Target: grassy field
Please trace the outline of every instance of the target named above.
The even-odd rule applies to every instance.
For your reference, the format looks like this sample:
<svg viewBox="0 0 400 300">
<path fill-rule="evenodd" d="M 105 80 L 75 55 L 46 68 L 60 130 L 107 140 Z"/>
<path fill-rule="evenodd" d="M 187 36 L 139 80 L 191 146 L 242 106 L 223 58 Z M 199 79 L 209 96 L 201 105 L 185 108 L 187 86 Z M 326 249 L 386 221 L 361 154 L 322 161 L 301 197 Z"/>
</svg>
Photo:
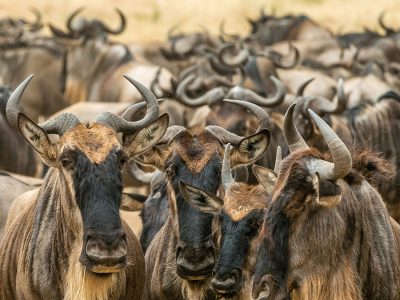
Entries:
<svg viewBox="0 0 400 300">
<path fill-rule="evenodd" d="M 260 7 L 265 6 L 268 11 L 275 10 L 278 15 L 290 13 L 305 13 L 335 32 L 339 31 L 343 32 L 360 29 L 367 26 L 373 29 L 378 28 L 377 18 L 384 9 L 387 13 L 386 19 L 388 24 L 400 26 L 400 0 L 276 0 L 272 1 L 258 0 L 86 0 L 85 3 L 86 9 L 83 14 L 88 17 L 94 17 L 103 19 L 111 26 L 116 26 L 119 22 L 112 7 L 118 6 L 128 16 L 128 27 L 126 32 L 116 39 L 128 42 L 147 42 L 163 40 L 168 29 L 174 24 L 181 23 L 184 30 L 201 29 L 201 24 L 217 34 L 219 24 L 222 19 L 226 19 L 226 31 L 246 33 L 249 29 L 245 18 L 258 16 Z M 28 9 L 31 5 L 42 11 L 45 21 L 53 23 L 59 26 L 63 26 L 69 13 L 81 5 L 82 0 L 0 0 L 0 17 L 8 15 L 31 17 Z"/>
</svg>

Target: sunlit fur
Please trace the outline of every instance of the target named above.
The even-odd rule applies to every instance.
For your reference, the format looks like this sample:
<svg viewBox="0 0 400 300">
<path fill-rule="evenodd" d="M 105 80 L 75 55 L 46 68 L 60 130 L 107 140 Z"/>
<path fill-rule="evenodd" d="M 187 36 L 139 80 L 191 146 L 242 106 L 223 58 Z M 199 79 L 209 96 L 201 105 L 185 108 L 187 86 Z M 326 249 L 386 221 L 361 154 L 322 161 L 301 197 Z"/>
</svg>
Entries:
<svg viewBox="0 0 400 300">
<path fill-rule="evenodd" d="M 400 226 L 390 218 L 381 197 L 368 181 L 369 176 L 363 178 L 362 164 L 359 163 L 360 155 L 354 155 L 356 168 L 342 180 L 337 180 L 336 184 L 340 187 L 342 195 L 341 200 L 335 207 L 325 207 L 316 205 L 310 202 L 310 196 L 314 193 L 311 181 L 312 175 L 306 168 L 307 162 L 313 159 L 326 158 L 314 150 L 306 150 L 293 153 L 283 161 L 281 170 L 264 225 L 262 245 L 267 251 L 265 257 L 258 257 L 255 281 L 256 285 L 270 263 L 270 274 L 277 280 L 282 280 L 281 284 L 294 299 L 400 299 Z M 284 233 L 277 229 L 283 227 L 282 218 L 287 218 L 289 226 L 284 228 Z M 271 260 L 271 257 L 279 258 L 280 253 L 287 255 L 278 260 Z M 321 198 L 327 191 L 320 189 Z M 376 157 L 370 157 L 370 161 L 376 161 Z M 274 269 L 284 273 L 274 273 Z"/>
<path fill-rule="evenodd" d="M 79 260 L 82 251 L 84 230 L 83 225 L 82 212 L 77 203 L 76 191 L 75 170 L 59 167 L 50 169 L 39 191 L 33 194 L 23 207 L 12 207 L 10 214 L 15 220 L 8 221 L 4 241 L 0 246 L 0 299 L 85 299 L 89 300 L 114 299 L 141 299 L 144 283 L 144 260 L 140 245 L 134 234 L 124 222 L 119 219 L 126 235 L 127 257 L 125 266 L 117 273 L 98 275 L 89 271 Z M 61 155 L 66 151 L 74 151 L 82 160 L 76 159 L 91 169 L 101 174 L 105 170 L 118 170 L 118 162 L 115 151 L 122 148 L 114 131 L 104 125 L 96 124 L 80 124 L 69 131 L 61 138 L 57 146 Z M 121 175 L 118 171 L 114 189 L 122 191 Z M 89 174 L 84 178 L 89 185 L 92 179 L 97 184 L 108 178 L 90 178 Z M 110 199 L 114 205 L 118 205 L 118 199 Z M 103 166 L 104 162 L 113 165 L 108 168 Z"/>
</svg>

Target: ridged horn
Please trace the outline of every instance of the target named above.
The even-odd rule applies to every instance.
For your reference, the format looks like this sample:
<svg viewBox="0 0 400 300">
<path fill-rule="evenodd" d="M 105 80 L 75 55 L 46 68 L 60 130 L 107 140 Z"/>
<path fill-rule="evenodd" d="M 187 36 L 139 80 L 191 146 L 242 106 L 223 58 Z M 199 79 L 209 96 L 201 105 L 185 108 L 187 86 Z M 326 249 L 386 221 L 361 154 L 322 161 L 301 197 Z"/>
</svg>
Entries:
<svg viewBox="0 0 400 300">
<path fill-rule="evenodd" d="M 96 117 L 96 122 L 101 123 L 108 126 L 112 128 L 117 132 L 123 132 L 121 133 L 131 134 L 142 128 L 148 124 L 156 119 L 159 115 L 159 109 L 158 102 L 155 96 L 143 85 L 129 76 L 125 75 L 124 76 L 130 83 L 136 87 L 136 88 L 146 101 L 147 105 L 147 111 L 145 116 L 140 120 L 132 122 L 124 119 L 114 114 L 109 112 L 103 113 Z"/>
<path fill-rule="evenodd" d="M 296 106 L 296 103 L 293 103 L 288 109 L 284 117 L 284 123 L 283 127 L 284 131 L 284 135 L 285 139 L 291 153 L 292 152 L 304 149 L 309 149 L 308 145 L 306 143 L 298 131 L 294 123 L 293 115 L 295 106 Z"/>
<path fill-rule="evenodd" d="M 80 123 L 79 119 L 71 113 L 63 113 L 39 125 L 46 133 L 50 134 L 54 134 L 63 135 L 67 131 L 73 127 Z M 22 96 L 26 88 L 30 82 L 33 77 L 33 73 L 25 79 L 13 92 L 10 96 L 7 103 L 6 110 L 6 116 L 9 123 L 12 127 L 18 128 L 18 114 L 21 113 L 19 108 L 19 104 Z"/>
<path fill-rule="evenodd" d="M 312 167 L 314 171 L 319 173 L 321 179 L 330 180 L 334 180 L 339 179 L 344 177 L 351 171 L 352 167 L 352 158 L 350 152 L 346 146 L 329 125 L 310 109 L 308 109 L 311 118 L 312 118 L 319 129 L 324 139 L 327 144 L 332 156 L 333 163 L 322 160 L 318 160 Z"/>
</svg>

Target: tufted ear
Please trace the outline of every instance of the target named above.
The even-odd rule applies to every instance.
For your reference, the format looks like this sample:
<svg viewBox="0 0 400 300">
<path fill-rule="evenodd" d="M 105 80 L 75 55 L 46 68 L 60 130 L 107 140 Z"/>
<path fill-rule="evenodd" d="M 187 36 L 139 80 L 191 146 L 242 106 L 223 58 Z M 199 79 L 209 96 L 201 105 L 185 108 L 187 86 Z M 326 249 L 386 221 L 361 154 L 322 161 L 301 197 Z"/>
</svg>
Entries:
<svg viewBox="0 0 400 300">
<path fill-rule="evenodd" d="M 180 188 L 184 199 L 197 209 L 205 213 L 210 213 L 214 214 L 218 213 L 223 205 L 223 200 L 218 197 L 200 189 L 194 187 L 185 183 L 181 179 L 180 184 Z"/>
<path fill-rule="evenodd" d="M 271 170 L 267 168 L 261 166 L 255 165 L 253 165 L 252 169 L 254 174 L 258 181 L 264 188 L 268 194 L 269 195 L 271 195 L 275 185 L 277 178 L 276 174 Z"/>
<path fill-rule="evenodd" d="M 163 114 L 163 115 L 137 132 L 132 140 L 128 146 L 127 144 L 127 151 L 131 157 L 141 154 L 147 151 L 157 144 L 164 135 L 168 127 L 169 118 L 167 114 Z"/>
<path fill-rule="evenodd" d="M 58 152 L 56 145 L 52 144 L 49 139 L 45 131 L 39 126 L 23 114 L 19 112 L 18 117 L 18 127 L 22 135 L 34 149 L 38 153 L 45 164 L 51 167 L 57 166 L 57 162 Z"/>
<path fill-rule="evenodd" d="M 233 147 L 230 153 L 231 166 L 232 168 L 239 165 L 248 165 L 253 163 L 257 161 L 267 149 L 270 141 L 270 132 L 266 129 L 262 129 L 257 133 L 245 138 L 237 145 Z"/>
<path fill-rule="evenodd" d="M 320 180 L 318 172 L 316 172 L 312 177 L 312 182 L 314 191 L 314 195 L 312 195 L 311 200 L 313 204 L 319 207 L 329 207 L 327 208 L 333 207 L 340 203 L 342 195 L 340 187 L 335 183 L 330 181 L 324 180 Z"/>
</svg>

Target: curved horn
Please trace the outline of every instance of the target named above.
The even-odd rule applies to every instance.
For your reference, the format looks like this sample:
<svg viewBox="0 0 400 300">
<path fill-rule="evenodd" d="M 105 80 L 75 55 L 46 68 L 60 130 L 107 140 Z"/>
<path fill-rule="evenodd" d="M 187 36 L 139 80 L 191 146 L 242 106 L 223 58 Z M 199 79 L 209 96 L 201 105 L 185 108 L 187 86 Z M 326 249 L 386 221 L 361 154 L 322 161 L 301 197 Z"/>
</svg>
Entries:
<svg viewBox="0 0 400 300">
<path fill-rule="evenodd" d="M 83 6 L 81 6 L 73 12 L 72 13 L 67 20 L 66 26 L 68 30 L 72 33 L 76 33 L 76 32 L 72 27 L 72 22 L 75 17 L 86 8 Z"/>
<path fill-rule="evenodd" d="M 282 154 L 281 148 L 279 145 L 277 148 L 275 163 L 274 168 L 274 172 L 277 176 L 279 173 L 281 168 Z"/>
<path fill-rule="evenodd" d="M 41 24 L 42 16 L 39 10 L 34 7 L 31 7 L 30 10 L 34 15 L 36 19 L 36 20 L 31 23 L 30 24 L 30 30 L 33 31 L 37 31 L 43 27 L 43 26 L 42 22 Z"/>
<path fill-rule="evenodd" d="M 231 145 L 229 142 L 225 147 L 223 160 L 222 164 L 221 175 L 221 181 L 224 191 L 227 192 L 229 188 L 234 181 L 234 179 L 232 175 L 230 164 L 230 153 Z"/>
<path fill-rule="evenodd" d="M 230 143 L 234 145 L 238 144 L 242 141 L 244 137 L 240 136 L 229 131 L 219 126 L 213 125 L 209 125 L 204 129 L 210 132 L 214 135 L 224 144 Z M 256 114 L 259 122 L 259 127 L 257 132 L 264 129 L 268 128 L 269 120 L 268 116 L 266 112 L 261 112 L 262 109 L 253 105 L 248 105 L 245 101 L 233 100 L 229 100 L 225 102 L 229 102 L 241 105 L 251 110 L 252 113 Z"/>
<path fill-rule="evenodd" d="M 126 109 L 120 117 L 126 120 L 131 121 L 135 118 L 137 112 L 146 107 L 147 104 L 146 101 L 142 101 L 131 106 Z M 160 99 L 156 101 L 158 101 L 158 105 L 159 104 L 165 99 Z"/>
<path fill-rule="evenodd" d="M 66 132 L 77 125 L 81 123 L 77 117 L 74 114 L 70 113 L 62 113 L 51 119 L 50 119 L 43 123 L 39 125 L 46 133 L 51 134 L 56 134 L 61 136 Z"/>
<path fill-rule="evenodd" d="M 126 18 L 122 11 L 118 8 L 115 8 L 116 13 L 119 15 L 120 19 L 120 24 L 118 28 L 116 29 L 111 29 L 107 26 L 105 24 L 105 31 L 111 34 L 117 35 L 122 33 L 125 29 L 126 27 Z"/>
<path fill-rule="evenodd" d="M 130 83 L 136 87 L 136 88 L 146 101 L 147 105 L 147 111 L 145 116 L 140 120 L 133 122 L 128 121 L 114 114 L 107 112 L 103 113 L 96 117 L 96 122 L 104 124 L 112 128 L 117 132 L 120 132 L 130 134 L 135 132 L 157 118 L 159 115 L 159 108 L 157 100 L 155 96 L 143 85 L 127 75 L 123 75 Z"/>
<path fill-rule="evenodd" d="M 194 74 L 190 74 L 180 82 L 176 90 L 177 99 L 184 104 L 191 107 L 198 107 L 206 104 L 211 105 L 218 102 L 222 100 L 226 93 L 223 87 L 219 87 L 215 88 L 208 91 L 203 95 L 197 98 L 192 99 L 187 96 L 186 91 L 187 86 L 195 79 L 196 75 Z"/>
<path fill-rule="evenodd" d="M 309 149 L 308 145 L 306 143 L 298 131 L 294 123 L 293 115 L 295 106 L 296 106 L 296 103 L 293 103 L 288 109 L 284 117 L 284 123 L 283 127 L 284 131 L 284 135 L 286 142 L 288 145 L 290 152 L 293 152 L 299 150 L 305 149 Z"/>
<path fill-rule="evenodd" d="M 332 155 L 333 163 L 325 161 L 318 160 L 315 165 L 312 166 L 315 171 L 319 173 L 321 179 L 332 180 L 340 179 L 344 177 L 351 171 L 352 167 L 352 160 L 350 152 L 346 146 L 343 142 L 329 126 L 329 125 L 310 109 L 308 111 L 311 117 L 319 129 L 324 139 L 327 144 Z"/>
<path fill-rule="evenodd" d="M 255 92 L 251 90 L 238 86 L 231 89 L 228 93 L 226 97 L 230 98 L 237 99 L 245 100 L 264 107 L 272 107 L 280 105 L 284 101 L 286 93 L 286 89 L 284 84 L 277 78 L 271 75 L 271 79 L 275 85 L 276 89 L 276 93 L 268 98 L 263 97 L 259 95 Z"/>
<path fill-rule="evenodd" d="M 333 101 L 327 99 L 322 97 L 314 97 L 305 102 L 305 107 L 312 107 L 322 112 L 330 114 L 339 114 L 345 111 L 347 107 L 347 101 L 344 90 L 344 86 L 343 79 L 339 78 L 337 85 L 337 94 Z M 312 103 L 316 103 L 313 107 Z"/>
<path fill-rule="evenodd" d="M 218 57 L 221 62 L 225 65 L 231 67 L 238 67 L 244 64 L 248 59 L 250 55 L 249 50 L 245 48 L 240 50 L 238 54 L 236 56 L 229 58 L 226 57 L 226 52 L 231 50 L 237 45 L 233 44 L 227 44 L 222 46 L 218 53 Z"/>
<path fill-rule="evenodd" d="M 268 115 L 265 110 L 258 106 L 258 105 L 248 102 L 239 100 L 226 99 L 222 100 L 225 102 L 239 105 L 248 109 L 255 115 L 259 121 L 259 127 L 257 131 L 264 128 L 269 129 L 270 129 L 270 121 Z"/>
<path fill-rule="evenodd" d="M 174 25 L 168 30 L 167 34 L 168 40 L 170 40 L 174 39 L 176 35 L 174 35 L 174 31 L 176 31 L 176 30 L 180 25 L 181 27 L 181 23 L 179 23 Z"/>
<path fill-rule="evenodd" d="M 309 84 L 313 81 L 315 80 L 315 78 L 311 78 L 307 80 L 301 84 L 297 90 L 296 95 L 296 96 L 300 97 L 303 96 L 304 92 L 304 91 Z"/>
<path fill-rule="evenodd" d="M 57 134 L 62 135 L 68 130 L 80 123 L 79 119 L 71 113 L 63 113 L 39 125 L 46 133 L 53 134 Z M 24 91 L 33 77 L 33 73 L 25 79 L 13 92 L 10 96 L 7 103 L 6 110 L 6 116 L 8 121 L 11 126 L 18 128 L 18 114 L 20 113 L 19 104 Z"/>
<path fill-rule="evenodd" d="M 379 17 L 378 21 L 380 26 L 385 30 L 386 35 L 392 34 L 396 32 L 395 31 L 393 28 L 387 26 L 384 22 L 384 17 L 386 13 L 386 11 L 382 11 L 382 12 L 379 16 Z"/>
<path fill-rule="evenodd" d="M 274 51 L 266 52 L 268 53 L 261 52 L 259 55 L 269 58 L 272 61 L 276 67 L 284 69 L 288 69 L 292 68 L 297 65 L 300 56 L 300 52 L 299 51 L 296 47 L 291 44 L 289 44 L 289 52 L 286 57 L 282 57 L 284 56 Z M 289 60 L 288 59 L 287 57 L 291 57 L 289 56 L 293 55 L 293 57 L 292 61 L 286 62 L 283 61 L 283 59 Z"/>
<path fill-rule="evenodd" d="M 35 75 L 31 74 L 24 81 L 20 83 L 10 96 L 7 102 L 6 111 L 6 116 L 9 124 L 14 127 L 18 129 L 18 114 L 20 113 L 19 104 L 24 91 L 33 77 Z"/>
<path fill-rule="evenodd" d="M 150 184 L 152 180 L 153 176 L 157 171 L 150 172 L 146 172 L 139 168 L 136 162 L 132 162 L 130 166 L 130 173 L 138 180 L 144 184 Z"/>
</svg>

